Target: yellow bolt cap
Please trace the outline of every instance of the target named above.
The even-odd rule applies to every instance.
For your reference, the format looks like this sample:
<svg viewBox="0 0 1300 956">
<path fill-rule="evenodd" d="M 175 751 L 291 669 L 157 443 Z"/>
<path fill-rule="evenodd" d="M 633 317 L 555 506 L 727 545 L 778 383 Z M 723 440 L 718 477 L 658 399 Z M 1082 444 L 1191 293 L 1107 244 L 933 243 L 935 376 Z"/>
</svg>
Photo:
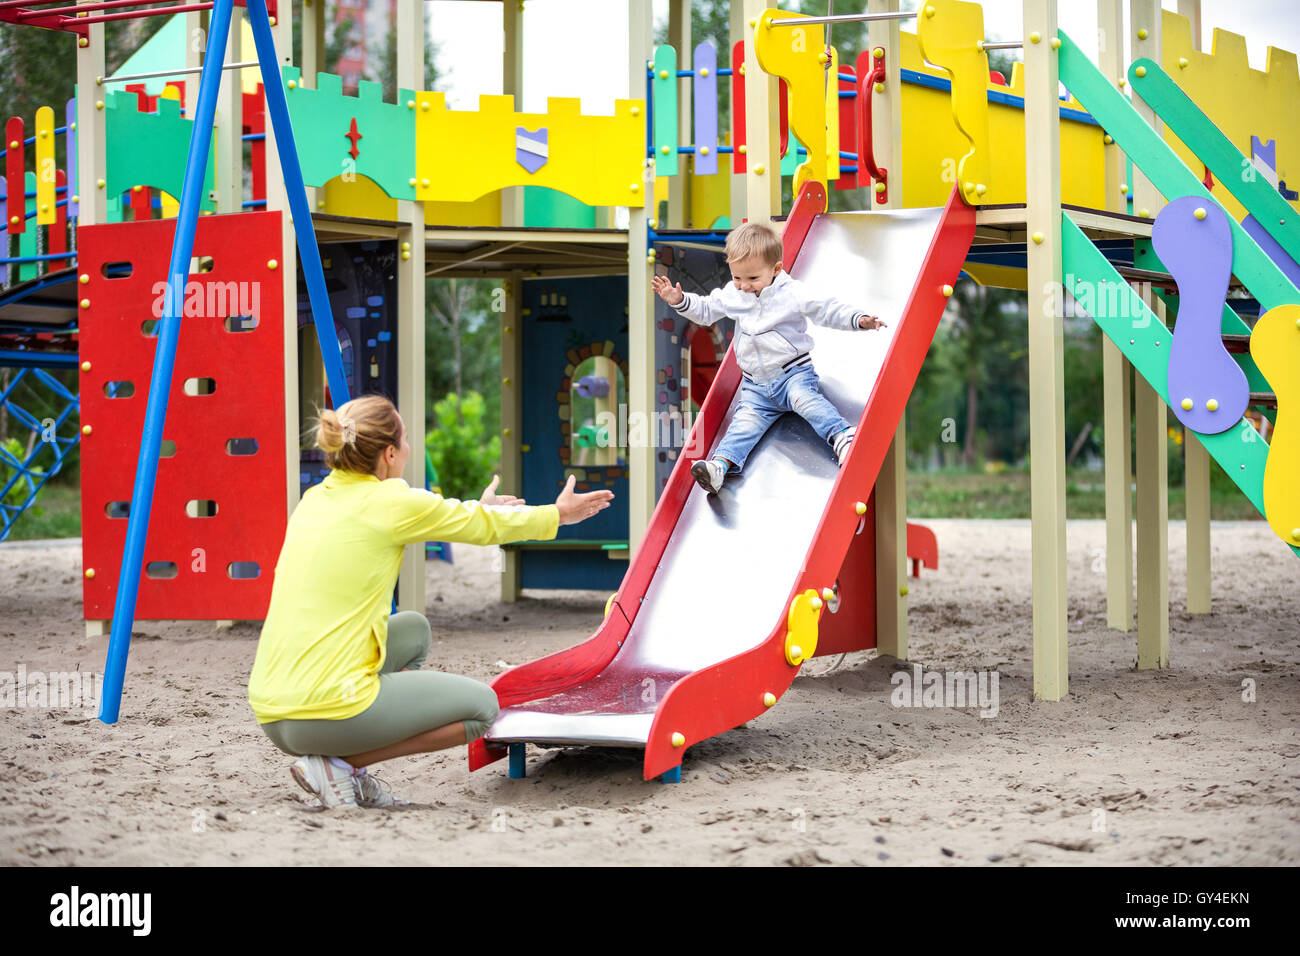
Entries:
<svg viewBox="0 0 1300 956">
<path fill-rule="evenodd" d="M 1189 64 L 1189 60 L 1184 57 L 1178 59 L 1178 67 L 1185 69 Z"/>
<path fill-rule="evenodd" d="M 88 309 L 90 306 L 90 300 L 83 298 L 80 302 L 80 307 L 83 309 Z"/>
<path fill-rule="evenodd" d="M 858 515 L 864 515 L 867 509 L 866 503 L 861 501 L 857 501 L 855 505 L 855 510 Z"/>
<path fill-rule="evenodd" d="M 709 74 L 709 69 L 706 67 L 702 67 L 699 72 L 700 76 L 704 78 L 707 78 Z"/>
<path fill-rule="evenodd" d="M 272 270 L 278 269 L 278 261 L 275 259 L 270 259 L 267 263 L 267 267 Z"/>
<path fill-rule="evenodd" d="M 403 260 L 409 260 L 411 257 L 411 253 L 408 251 L 404 251 L 400 254 Z"/>
<path fill-rule="evenodd" d="M 775 695 L 770 692 L 766 692 L 763 697 L 763 702 L 765 706 L 770 707 L 774 705 L 777 699 Z M 1300 528 L 1296 530 L 1300 533 Z"/>
<path fill-rule="evenodd" d="M 1194 217 L 1198 220 L 1204 220 L 1207 216 L 1207 210 L 1203 207 L 1197 207 L 1194 211 Z"/>
<path fill-rule="evenodd" d="M 679 747 L 683 746 L 685 742 L 685 738 L 683 734 L 679 732 L 673 732 L 671 739 L 672 747 Z"/>
<path fill-rule="evenodd" d="M 1149 210 L 1144 207 L 1138 210 L 1138 215 L 1143 218 L 1149 218 Z"/>
<path fill-rule="evenodd" d="M 79 276 L 79 282 L 82 284 L 86 284 L 89 282 L 90 278 L 89 274 L 84 273 Z"/>
<path fill-rule="evenodd" d="M 1055 50 L 1059 49 L 1061 45 L 1061 40 L 1057 37 L 1053 37 L 1050 42 L 1051 48 Z"/>
<path fill-rule="evenodd" d="M 408 179 L 408 184 L 413 187 L 416 185 L 416 178 L 412 177 Z"/>
<path fill-rule="evenodd" d="M 88 361 L 83 361 L 80 367 L 83 372 L 89 372 L 91 369 L 91 363 Z"/>
<path fill-rule="evenodd" d="M 738 151 L 742 154 L 747 154 L 747 144 L 742 144 L 738 147 Z"/>
<path fill-rule="evenodd" d="M 873 57 L 877 59 L 882 59 L 885 55 L 885 50 L 881 47 L 876 47 L 873 51 Z"/>
<path fill-rule="evenodd" d="M 1213 412 L 1217 410 L 1219 406 L 1219 404 L 1216 399 L 1212 398 L 1207 400 L 1206 405 L 1207 410 Z"/>
<path fill-rule="evenodd" d="M 811 607 L 815 610 L 820 610 L 823 606 L 823 602 L 821 598 L 817 597 L 813 597 L 810 602 Z"/>
<path fill-rule="evenodd" d="M 754 167 L 754 172 L 758 175 L 762 175 L 765 171 L 765 165 L 759 164 Z"/>
<path fill-rule="evenodd" d="M 667 70 L 661 70 L 659 73 L 659 78 L 662 80 L 667 80 L 669 75 Z"/>
<path fill-rule="evenodd" d="M 1037 44 L 1041 42 L 1041 34 L 1037 31 L 1031 32 L 1029 39 L 1032 43 Z"/>
<path fill-rule="evenodd" d="M 927 5 L 924 9 L 925 16 L 928 18 L 935 16 L 936 11 L 935 7 L 931 5 Z"/>
<path fill-rule="evenodd" d="M 632 116 L 638 116 L 640 112 L 640 108 L 636 106 L 633 106 L 630 111 Z"/>
<path fill-rule="evenodd" d="M 1300 541 L 1300 528 L 1294 528 L 1291 533 L 1293 540 Z"/>
<path fill-rule="evenodd" d="M 95 574 L 95 570 L 92 568 L 87 568 L 84 573 L 86 578 L 94 578 Z"/>
<path fill-rule="evenodd" d="M 818 55 L 818 62 L 825 64 L 829 62 L 829 56 L 823 52 Z"/>
<path fill-rule="evenodd" d="M 408 109 L 413 110 L 415 107 L 415 102 L 413 99 L 407 101 L 407 105 Z"/>
<path fill-rule="evenodd" d="M 1108 145 L 1113 144 L 1114 140 L 1108 133 L 1103 136 L 1103 142 Z"/>
<path fill-rule="evenodd" d="M 951 296 L 953 292 L 953 287 L 945 283 L 941 288 L 941 292 L 945 298 Z"/>
<path fill-rule="evenodd" d="M 1134 72 L 1136 76 L 1140 78 L 1144 78 L 1147 72 L 1145 66 L 1137 66 Z"/>
<path fill-rule="evenodd" d="M 634 193 L 639 191 L 640 187 L 640 183 L 632 183 L 629 188 Z"/>
<path fill-rule="evenodd" d="M 706 156 L 709 154 L 710 150 L 708 146 L 701 146 L 700 149 L 700 154 Z"/>
<path fill-rule="evenodd" d="M 1184 397 L 1181 402 L 1181 407 L 1185 410 L 1191 410 L 1194 406 L 1194 402 L 1192 398 L 1188 397 Z"/>
<path fill-rule="evenodd" d="M 89 435 L 92 431 L 92 426 L 88 424 L 83 425 L 81 430 L 84 435 Z"/>
<path fill-rule="evenodd" d="M 1044 233 L 1036 231 L 1031 236 L 1032 241 L 1036 244 L 1041 244 L 1044 240 Z"/>
<path fill-rule="evenodd" d="M 977 183 L 975 189 L 976 194 L 981 196 L 986 193 L 987 189 L 986 185 L 981 183 Z"/>
<path fill-rule="evenodd" d="M 790 657 L 797 661 L 803 656 L 803 652 L 801 646 L 792 644 L 789 648 Z"/>
<path fill-rule="evenodd" d="M 104 178 L 97 179 L 97 187 L 102 189 L 106 186 L 106 182 Z"/>
<path fill-rule="evenodd" d="M 900 596 L 905 596 L 909 594 L 909 590 L 908 586 L 904 585 L 900 587 L 899 592 Z"/>
<path fill-rule="evenodd" d="M 827 587 L 822 589 L 821 595 L 826 601 L 830 601 L 834 597 L 834 593 L 833 588 Z"/>
<path fill-rule="evenodd" d="M 1125 183 L 1121 183 L 1120 190 L 1121 194 L 1127 194 L 1128 190 L 1128 185 Z"/>
<path fill-rule="evenodd" d="M 874 186 L 874 191 L 878 194 L 883 194 L 886 190 L 885 183 L 881 182 L 877 182 Z"/>
<path fill-rule="evenodd" d="M 877 81 L 873 86 L 874 92 L 879 94 L 884 93 L 885 89 L 885 84 L 881 81 Z"/>
<path fill-rule="evenodd" d="M 1118 79 L 1118 86 L 1123 87 L 1125 86 L 1127 81 L 1123 76 Z"/>
<path fill-rule="evenodd" d="M 289 80 L 286 85 L 289 90 L 293 90 L 296 89 L 297 84 L 295 80 Z"/>
<path fill-rule="evenodd" d="M 1137 35 L 1139 39 L 1144 40 L 1148 38 L 1149 34 L 1147 28 L 1138 28 Z"/>
</svg>

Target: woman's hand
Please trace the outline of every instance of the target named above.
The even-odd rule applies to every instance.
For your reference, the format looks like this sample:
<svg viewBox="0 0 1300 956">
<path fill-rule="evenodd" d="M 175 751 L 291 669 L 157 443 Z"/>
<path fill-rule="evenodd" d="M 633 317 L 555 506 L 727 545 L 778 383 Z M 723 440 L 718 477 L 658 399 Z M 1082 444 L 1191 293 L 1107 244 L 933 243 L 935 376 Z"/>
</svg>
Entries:
<svg viewBox="0 0 1300 956">
<path fill-rule="evenodd" d="M 577 524 L 609 506 L 614 497 L 613 492 L 608 490 L 602 490 L 576 495 L 573 490 L 576 482 L 576 476 L 570 475 L 564 488 L 554 503 L 559 510 L 559 525 Z"/>
<path fill-rule="evenodd" d="M 527 502 L 523 499 L 508 495 L 496 495 L 496 489 L 500 480 L 499 475 L 494 474 L 492 481 L 480 497 L 480 503 L 487 505 L 523 505 Z"/>
<path fill-rule="evenodd" d="M 675 285 L 663 276 L 656 275 L 651 279 L 654 292 L 660 296 L 664 301 L 673 306 L 680 304 L 684 298 L 684 293 L 679 283 Z"/>
<path fill-rule="evenodd" d="M 874 316 L 863 315 L 858 317 L 858 326 L 860 329 L 871 330 L 884 328 L 888 325 Z"/>
</svg>

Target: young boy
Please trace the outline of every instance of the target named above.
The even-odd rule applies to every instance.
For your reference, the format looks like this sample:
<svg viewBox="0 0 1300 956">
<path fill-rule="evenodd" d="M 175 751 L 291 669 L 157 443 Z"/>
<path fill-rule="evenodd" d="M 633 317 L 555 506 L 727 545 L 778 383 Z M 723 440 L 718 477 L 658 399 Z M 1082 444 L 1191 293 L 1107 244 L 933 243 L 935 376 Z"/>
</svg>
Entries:
<svg viewBox="0 0 1300 956">
<path fill-rule="evenodd" d="M 699 325 L 709 326 L 728 315 L 736 321 L 734 348 L 743 375 L 742 396 L 729 429 L 711 459 L 697 461 L 692 467 L 692 476 L 711 494 L 721 490 L 725 475 L 740 473 L 750 452 L 770 426 L 788 410 L 800 414 L 831 447 L 842 465 L 856 430 L 823 395 L 809 352 L 814 341 L 806 332 L 807 320 L 836 329 L 876 329 L 886 327 L 879 319 L 831 298 L 820 298 L 782 270 L 782 241 L 773 228 L 759 223 L 745 223 L 728 234 L 725 250 L 733 281 L 704 297 L 686 292 L 658 274 L 653 280 L 654 291 L 677 311 Z"/>
</svg>

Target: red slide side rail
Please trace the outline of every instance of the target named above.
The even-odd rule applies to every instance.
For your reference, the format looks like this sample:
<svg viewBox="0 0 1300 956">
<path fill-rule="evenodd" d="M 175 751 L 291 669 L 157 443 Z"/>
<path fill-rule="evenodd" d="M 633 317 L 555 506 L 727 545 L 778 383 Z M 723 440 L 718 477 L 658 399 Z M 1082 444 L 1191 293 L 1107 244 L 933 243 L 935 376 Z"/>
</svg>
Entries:
<svg viewBox="0 0 1300 956">
<path fill-rule="evenodd" d="M 708 454 L 725 418 L 741 378 L 733 349 L 729 348 L 692 428 L 689 439 L 675 465 L 653 513 L 644 538 L 634 554 L 607 618 L 590 639 L 576 646 L 500 674 L 490 685 L 497 693 L 500 708 L 548 697 L 586 682 L 602 671 L 614 657 L 625 639 L 691 491 L 696 484 L 689 471 L 694 462 Z M 788 216 L 783 233 L 784 261 L 792 265 L 815 217 L 826 209 L 826 191 L 820 183 L 805 183 Z M 478 739 L 468 745 L 469 770 L 473 771 L 504 757 L 509 749 Z"/>
<path fill-rule="evenodd" d="M 820 589 L 835 580 L 860 521 L 855 502 L 867 501 L 948 300 L 941 289 L 956 280 L 975 234 L 975 214 L 954 188 L 924 260 L 875 385 L 864 408 L 853 453 L 841 469 L 801 573 L 794 583 L 786 603 L 808 588 Z M 786 623 L 782 619 L 761 645 L 676 681 L 657 708 L 646 747 L 643 774 L 647 781 L 680 765 L 685 748 L 736 727 L 765 712 L 764 696 L 769 692 L 780 698 L 799 671 L 787 663 L 784 650 Z M 671 738 L 680 732 L 685 743 L 674 748 Z M 870 415 L 871 428 L 862 427 Z"/>
</svg>

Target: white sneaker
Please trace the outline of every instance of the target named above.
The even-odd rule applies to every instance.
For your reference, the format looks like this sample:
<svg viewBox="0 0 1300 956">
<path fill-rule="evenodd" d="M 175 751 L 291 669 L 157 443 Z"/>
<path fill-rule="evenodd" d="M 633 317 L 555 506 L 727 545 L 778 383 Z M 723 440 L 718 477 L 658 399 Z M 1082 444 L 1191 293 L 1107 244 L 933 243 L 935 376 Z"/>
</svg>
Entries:
<svg viewBox="0 0 1300 956">
<path fill-rule="evenodd" d="M 837 460 L 838 464 L 842 466 L 847 457 L 856 432 L 856 426 L 851 426 L 841 432 L 833 438 L 833 447 Z"/>
<path fill-rule="evenodd" d="M 707 492 L 716 494 L 721 490 L 725 476 L 724 466 L 716 459 L 702 459 L 693 464 L 691 468 L 691 473 L 699 485 L 704 488 Z"/>
<path fill-rule="evenodd" d="M 327 758 L 320 755 L 308 755 L 299 758 L 291 767 L 291 774 L 300 787 L 320 799 L 322 807 L 357 806 L 356 789 L 351 772 L 337 767 Z"/>
<path fill-rule="evenodd" d="M 366 808 L 377 808 L 407 805 L 408 801 L 398 799 L 391 794 L 386 783 L 370 776 L 365 768 L 361 768 L 354 771 L 352 777 L 355 787 L 357 805 Z"/>
</svg>

